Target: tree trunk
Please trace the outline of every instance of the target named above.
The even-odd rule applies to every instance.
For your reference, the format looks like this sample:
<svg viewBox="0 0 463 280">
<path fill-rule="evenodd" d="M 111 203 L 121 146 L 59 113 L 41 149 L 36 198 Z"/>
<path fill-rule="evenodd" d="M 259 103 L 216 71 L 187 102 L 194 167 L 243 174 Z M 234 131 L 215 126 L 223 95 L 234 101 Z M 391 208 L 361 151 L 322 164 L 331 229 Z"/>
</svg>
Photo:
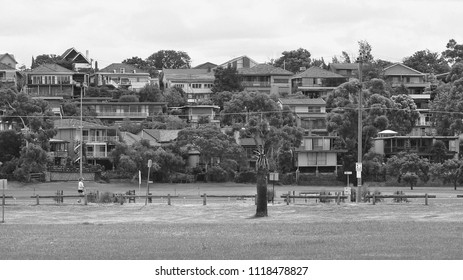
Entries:
<svg viewBox="0 0 463 280">
<path fill-rule="evenodd" d="M 256 212 L 256 217 L 264 217 L 268 216 L 267 207 L 267 175 L 268 171 L 264 168 L 259 168 L 257 172 L 257 199 L 256 203 L 257 207 Z"/>
</svg>

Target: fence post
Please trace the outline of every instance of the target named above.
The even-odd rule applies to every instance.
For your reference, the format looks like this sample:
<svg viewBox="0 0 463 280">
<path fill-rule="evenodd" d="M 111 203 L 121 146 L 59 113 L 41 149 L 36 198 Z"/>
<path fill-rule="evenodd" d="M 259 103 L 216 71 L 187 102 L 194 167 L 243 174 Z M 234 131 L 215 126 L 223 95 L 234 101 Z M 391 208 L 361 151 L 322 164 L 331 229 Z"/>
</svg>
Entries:
<svg viewBox="0 0 463 280">
<path fill-rule="evenodd" d="M 340 192 L 337 192 L 337 196 L 336 199 L 337 205 L 340 205 Z"/>
<path fill-rule="evenodd" d="M 254 198 L 255 202 L 255 205 L 257 205 L 257 193 Z"/>
<path fill-rule="evenodd" d="M 425 197 L 425 205 L 428 205 L 428 195 L 426 192 Z"/>
<path fill-rule="evenodd" d="M 36 197 L 36 205 L 39 205 L 39 194 L 37 194 Z"/>
<path fill-rule="evenodd" d="M 88 204 L 88 200 L 87 193 L 85 193 L 84 196 L 84 205 L 87 205 Z"/>
<path fill-rule="evenodd" d="M 203 205 L 206 205 L 207 203 L 207 197 L 206 193 L 204 193 L 203 198 Z"/>
<path fill-rule="evenodd" d="M 294 197 L 295 195 L 295 191 L 293 191 L 293 198 L 293 203 L 295 203 L 295 199 L 297 198 Z"/>
<path fill-rule="evenodd" d="M 63 205 L 64 202 L 64 197 L 63 199 L 64 193 L 63 189 L 62 191 L 61 189 L 60 192 L 61 200 L 60 200 Z"/>
<path fill-rule="evenodd" d="M 124 195 L 122 194 L 120 194 L 120 205 L 123 205 L 124 201 Z"/>
<path fill-rule="evenodd" d="M 288 206 L 290 203 L 290 191 L 288 191 L 288 193 L 286 197 L 286 200 Z"/>
<path fill-rule="evenodd" d="M 376 195 L 374 192 L 372 196 L 373 201 L 373 205 L 375 205 L 376 199 Z"/>
<path fill-rule="evenodd" d="M 168 196 L 168 205 L 171 205 L 171 198 L 169 193 Z"/>
</svg>

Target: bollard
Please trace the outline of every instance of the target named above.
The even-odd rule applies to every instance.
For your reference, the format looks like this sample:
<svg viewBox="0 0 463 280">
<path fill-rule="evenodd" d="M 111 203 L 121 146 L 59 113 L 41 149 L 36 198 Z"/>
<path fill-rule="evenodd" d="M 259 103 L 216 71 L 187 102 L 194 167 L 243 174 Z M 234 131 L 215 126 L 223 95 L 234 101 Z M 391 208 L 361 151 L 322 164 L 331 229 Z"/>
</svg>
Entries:
<svg viewBox="0 0 463 280">
<path fill-rule="evenodd" d="M 88 205 L 88 198 L 86 192 L 84 195 L 84 205 Z"/>
<path fill-rule="evenodd" d="M 372 196 L 373 201 L 373 205 L 375 205 L 376 199 L 376 195 L 377 194 L 373 193 L 373 198 Z"/>
<path fill-rule="evenodd" d="M 257 204 L 257 193 L 254 198 L 255 204 L 256 206 Z"/>
<path fill-rule="evenodd" d="M 168 196 L 168 205 L 171 205 L 171 198 L 169 193 Z"/>
<path fill-rule="evenodd" d="M 39 205 L 39 196 L 37 193 L 36 198 L 36 205 Z"/>
<path fill-rule="evenodd" d="M 288 191 L 288 193 L 286 197 L 286 200 L 288 206 L 290 203 L 290 197 L 289 199 L 290 195 L 290 191 Z"/>
<path fill-rule="evenodd" d="M 293 197 L 293 203 L 295 203 L 295 197 Z M 295 196 L 295 191 L 293 191 L 293 196 Z"/>
<path fill-rule="evenodd" d="M 428 195 L 426 192 L 425 197 L 425 205 L 428 205 Z"/>
<path fill-rule="evenodd" d="M 123 194 L 118 195 L 120 196 L 120 205 L 123 205 L 124 201 L 124 198 Z"/>
<path fill-rule="evenodd" d="M 203 205 L 206 205 L 207 203 L 207 197 L 206 193 L 204 193 L 203 200 Z"/>
</svg>

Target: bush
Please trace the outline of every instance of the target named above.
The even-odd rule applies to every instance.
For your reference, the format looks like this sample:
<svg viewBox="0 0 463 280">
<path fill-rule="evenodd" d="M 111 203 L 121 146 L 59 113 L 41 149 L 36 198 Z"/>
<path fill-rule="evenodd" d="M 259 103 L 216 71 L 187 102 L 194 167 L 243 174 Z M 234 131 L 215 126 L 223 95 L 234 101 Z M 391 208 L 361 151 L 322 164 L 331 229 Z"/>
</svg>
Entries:
<svg viewBox="0 0 463 280">
<path fill-rule="evenodd" d="M 286 174 L 279 174 L 279 183 L 281 183 L 283 185 L 289 185 L 296 184 L 296 177 L 295 173 L 288 173 Z"/>
<path fill-rule="evenodd" d="M 235 177 L 235 182 L 238 183 L 256 183 L 257 181 L 256 172 L 252 170 L 248 170 L 250 171 L 245 171 L 238 173 Z"/>
<path fill-rule="evenodd" d="M 214 166 L 210 168 L 209 168 L 206 173 L 207 181 L 218 182 L 226 182 L 228 178 L 228 174 L 227 173 L 225 170 L 218 166 Z"/>
</svg>

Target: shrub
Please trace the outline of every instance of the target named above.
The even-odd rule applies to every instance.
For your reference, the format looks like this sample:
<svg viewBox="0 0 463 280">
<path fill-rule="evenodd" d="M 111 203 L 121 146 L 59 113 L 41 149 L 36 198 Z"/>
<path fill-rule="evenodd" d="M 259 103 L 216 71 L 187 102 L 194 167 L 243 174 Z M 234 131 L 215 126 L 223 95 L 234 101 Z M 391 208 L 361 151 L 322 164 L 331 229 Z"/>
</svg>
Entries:
<svg viewBox="0 0 463 280">
<path fill-rule="evenodd" d="M 227 173 L 225 170 L 218 166 L 214 166 L 210 168 L 209 168 L 206 173 L 207 181 L 218 182 L 226 182 L 228 178 L 228 174 Z"/>
<path fill-rule="evenodd" d="M 256 183 L 257 181 L 256 172 L 252 170 L 248 170 L 250 171 L 245 171 L 238 173 L 236 177 L 235 178 L 235 182 L 238 183 Z"/>
</svg>

